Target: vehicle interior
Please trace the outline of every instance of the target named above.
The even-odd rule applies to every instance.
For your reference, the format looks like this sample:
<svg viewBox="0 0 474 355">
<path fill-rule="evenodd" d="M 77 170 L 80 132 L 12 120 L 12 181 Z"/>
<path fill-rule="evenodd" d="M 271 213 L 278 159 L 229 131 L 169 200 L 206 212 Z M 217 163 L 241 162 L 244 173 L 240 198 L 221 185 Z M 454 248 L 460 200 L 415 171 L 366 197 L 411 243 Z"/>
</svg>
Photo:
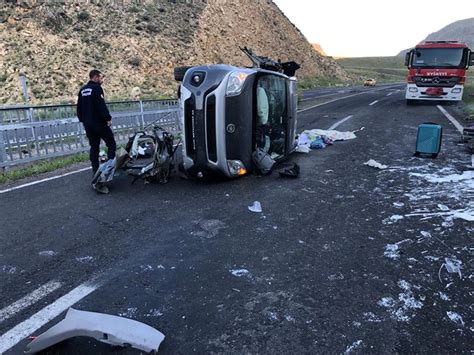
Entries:
<svg viewBox="0 0 474 355">
<path fill-rule="evenodd" d="M 256 99 L 255 136 L 255 142 L 256 148 L 260 148 L 269 154 L 273 159 L 277 160 L 285 155 L 285 151 L 287 132 L 287 91 L 285 78 L 276 75 L 266 74 L 261 76 L 257 80 L 255 90 Z"/>
</svg>

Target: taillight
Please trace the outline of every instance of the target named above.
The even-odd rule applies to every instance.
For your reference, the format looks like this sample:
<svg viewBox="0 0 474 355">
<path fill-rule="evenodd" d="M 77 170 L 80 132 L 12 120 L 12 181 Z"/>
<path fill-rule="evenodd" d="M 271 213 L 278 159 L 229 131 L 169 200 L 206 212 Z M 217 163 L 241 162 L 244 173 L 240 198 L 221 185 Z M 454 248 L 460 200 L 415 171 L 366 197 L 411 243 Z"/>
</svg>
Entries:
<svg viewBox="0 0 474 355">
<path fill-rule="evenodd" d="M 461 84 L 465 84 L 465 79 L 467 78 L 463 77 L 460 77 L 459 82 L 457 83 Z"/>
</svg>

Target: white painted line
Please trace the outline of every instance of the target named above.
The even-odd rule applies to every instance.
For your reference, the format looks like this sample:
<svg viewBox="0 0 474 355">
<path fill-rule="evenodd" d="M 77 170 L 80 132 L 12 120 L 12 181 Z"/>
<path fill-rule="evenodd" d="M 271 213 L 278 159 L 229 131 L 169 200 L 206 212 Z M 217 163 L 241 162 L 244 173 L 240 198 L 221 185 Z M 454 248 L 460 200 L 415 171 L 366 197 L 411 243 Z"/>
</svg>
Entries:
<svg viewBox="0 0 474 355">
<path fill-rule="evenodd" d="M 353 115 L 350 115 L 332 125 L 328 130 L 333 130 L 339 126 L 341 124 L 353 117 Z"/>
<path fill-rule="evenodd" d="M 318 104 L 298 111 L 296 112 L 299 113 L 304 112 L 320 106 L 321 106 L 337 101 L 348 98 L 364 94 L 367 94 L 367 92 L 361 92 L 363 93 L 359 93 L 347 96 L 340 98 L 334 99 L 327 102 Z"/>
<path fill-rule="evenodd" d="M 10 318 L 19 312 L 37 302 L 49 294 L 53 292 L 62 286 L 61 282 L 50 281 L 14 303 L 6 307 L 0 311 L 0 323 Z"/>
<path fill-rule="evenodd" d="M 371 106 L 372 106 L 379 102 L 380 101 L 377 100 L 373 101 L 373 102 L 368 105 Z"/>
<path fill-rule="evenodd" d="M 312 97 L 307 98 L 299 100 L 302 102 L 310 100 L 313 100 L 326 97 L 335 95 L 340 94 L 341 94 L 341 93 L 341 92 L 333 92 L 334 93 L 330 93 L 318 96 Z M 346 92 L 342 92 L 343 94 L 344 93 Z"/>
<path fill-rule="evenodd" d="M 64 311 L 76 303 L 80 300 L 96 290 L 100 286 L 89 283 L 84 283 L 41 310 L 28 319 L 24 321 L 5 333 L 0 338 L 0 354 L 1 354 L 29 336 L 34 332 L 59 315 Z"/>
<path fill-rule="evenodd" d="M 461 134 L 463 130 L 463 126 L 440 105 L 437 105 L 437 107 L 445 116 L 449 121 L 451 121 L 456 128 Z"/>
<path fill-rule="evenodd" d="M 21 185 L 10 188 L 4 190 L 0 190 L 0 194 L 6 193 L 15 190 L 30 186 L 53 180 L 67 176 L 79 173 L 91 169 L 91 167 L 86 168 L 80 169 L 76 171 L 70 172 L 60 175 L 47 178 L 41 180 L 35 181 Z"/>
<path fill-rule="evenodd" d="M 392 92 L 391 92 L 386 95 L 386 96 L 390 96 L 394 93 Z"/>
</svg>

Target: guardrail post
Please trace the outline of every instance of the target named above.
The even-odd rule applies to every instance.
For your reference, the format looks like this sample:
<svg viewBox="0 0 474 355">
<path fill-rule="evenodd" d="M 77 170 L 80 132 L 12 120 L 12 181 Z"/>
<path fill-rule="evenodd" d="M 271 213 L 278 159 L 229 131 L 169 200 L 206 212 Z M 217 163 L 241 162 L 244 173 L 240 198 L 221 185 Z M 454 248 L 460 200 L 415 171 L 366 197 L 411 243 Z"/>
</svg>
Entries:
<svg viewBox="0 0 474 355">
<path fill-rule="evenodd" d="M 6 151 L 4 138 L 3 133 L 3 131 L 0 131 L 0 168 L 3 170 L 5 170 L 5 163 L 7 160 L 7 156 Z"/>
<path fill-rule="evenodd" d="M 142 124 L 141 128 L 143 129 L 145 126 L 144 115 L 143 104 L 142 100 L 139 101 L 140 105 L 140 111 Z"/>
</svg>

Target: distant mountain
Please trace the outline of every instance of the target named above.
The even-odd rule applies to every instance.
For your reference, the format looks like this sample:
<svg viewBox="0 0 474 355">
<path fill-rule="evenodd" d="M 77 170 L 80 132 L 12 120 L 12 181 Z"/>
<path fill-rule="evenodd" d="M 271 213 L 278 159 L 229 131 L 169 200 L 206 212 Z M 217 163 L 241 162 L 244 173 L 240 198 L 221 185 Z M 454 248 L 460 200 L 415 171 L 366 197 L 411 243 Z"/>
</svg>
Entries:
<svg viewBox="0 0 474 355">
<path fill-rule="evenodd" d="M 424 41 L 452 40 L 456 40 L 462 42 L 468 43 L 469 48 L 474 49 L 474 18 L 469 18 L 467 19 L 461 20 L 450 24 L 438 31 L 430 34 Z M 399 56 L 404 56 L 406 52 L 410 50 L 411 48 L 400 51 Z M 417 43 L 414 43 L 413 48 Z"/>
</svg>

